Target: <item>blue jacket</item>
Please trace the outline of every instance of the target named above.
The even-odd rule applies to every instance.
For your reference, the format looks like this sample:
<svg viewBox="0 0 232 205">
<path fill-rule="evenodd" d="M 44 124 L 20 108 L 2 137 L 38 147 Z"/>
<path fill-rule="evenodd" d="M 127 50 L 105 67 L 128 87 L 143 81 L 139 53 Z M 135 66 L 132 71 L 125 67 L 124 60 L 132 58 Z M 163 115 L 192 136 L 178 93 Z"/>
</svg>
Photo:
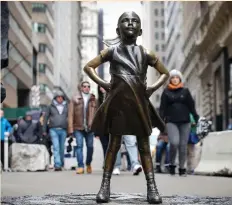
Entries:
<svg viewBox="0 0 232 205">
<path fill-rule="evenodd" d="M 4 141 L 4 132 L 11 132 L 12 127 L 8 120 L 7 119 L 2 117 L 0 120 L 1 120 L 1 141 Z"/>
</svg>

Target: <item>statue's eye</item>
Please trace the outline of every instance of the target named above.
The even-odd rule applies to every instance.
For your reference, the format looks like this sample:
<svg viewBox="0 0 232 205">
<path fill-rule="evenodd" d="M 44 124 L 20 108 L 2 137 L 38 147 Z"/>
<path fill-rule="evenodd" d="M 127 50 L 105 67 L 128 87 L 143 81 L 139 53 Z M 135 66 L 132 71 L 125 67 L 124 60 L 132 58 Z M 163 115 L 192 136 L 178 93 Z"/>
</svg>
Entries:
<svg viewBox="0 0 232 205">
<path fill-rule="evenodd" d="M 123 23 L 129 21 L 128 18 L 124 18 L 124 20 L 123 18 L 121 22 Z"/>
<path fill-rule="evenodd" d="M 134 19 L 131 21 L 138 23 L 140 23 L 138 19 Z"/>
</svg>

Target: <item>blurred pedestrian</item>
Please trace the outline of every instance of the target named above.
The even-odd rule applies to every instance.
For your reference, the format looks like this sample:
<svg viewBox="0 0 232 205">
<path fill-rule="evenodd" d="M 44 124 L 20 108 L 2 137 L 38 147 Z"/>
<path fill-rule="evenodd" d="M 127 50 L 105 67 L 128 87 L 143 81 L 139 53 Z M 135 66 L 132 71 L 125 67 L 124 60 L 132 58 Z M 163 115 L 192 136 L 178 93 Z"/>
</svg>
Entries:
<svg viewBox="0 0 232 205">
<path fill-rule="evenodd" d="M 194 173 L 195 165 L 195 148 L 196 144 L 200 142 L 200 140 L 196 133 L 196 125 L 197 125 L 194 118 L 192 114 L 190 112 L 190 119 L 191 127 L 189 137 L 188 143 L 187 156 L 187 170 L 188 174 L 192 174 Z"/>
<path fill-rule="evenodd" d="M 69 135 L 73 135 L 76 139 L 77 147 L 76 149 L 77 153 L 77 159 L 78 167 L 76 171 L 77 174 L 82 174 L 84 173 L 83 150 L 83 142 L 85 138 L 87 149 L 86 166 L 86 170 L 88 174 L 92 173 L 92 169 L 91 165 L 93 154 L 93 148 L 94 134 L 90 129 L 92 122 L 94 116 L 96 111 L 97 103 L 96 99 L 94 95 L 90 93 L 90 83 L 87 81 L 85 81 L 81 83 L 80 88 L 73 98 L 70 102 L 69 107 L 68 123 L 69 131 Z"/>
<path fill-rule="evenodd" d="M 40 140 L 40 136 L 42 135 L 42 129 L 40 123 L 32 120 L 32 115 L 31 111 L 29 111 L 26 113 L 25 120 L 20 120 L 20 122 L 17 131 L 18 141 L 19 143 L 32 144 L 39 144 Z"/>
<path fill-rule="evenodd" d="M 131 166 L 133 173 L 133 175 L 140 175 L 138 174 L 142 171 L 142 167 L 139 162 L 138 157 L 138 152 L 136 136 L 132 135 L 123 135 L 122 138 L 122 142 L 124 142 L 126 151 L 128 152 L 130 163 L 131 161 Z M 113 172 L 114 175 L 120 175 L 121 158 L 121 154 L 120 150 L 117 154 L 117 156 Z"/>
<path fill-rule="evenodd" d="M 15 141 L 15 142 L 19 142 L 18 128 L 20 123 L 23 121 L 23 117 L 21 115 L 19 118 L 18 116 L 17 122 L 13 125 L 11 133 Z"/>
<path fill-rule="evenodd" d="M 169 167 L 171 175 L 175 175 L 175 169 L 176 167 L 175 162 L 176 158 L 177 150 L 179 150 L 179 176 L 186 176 L 186 171 L 185 164 L 187 157 L 187 148 L 190 130 L 190 120 L 189 116 L 191 112 L 196 122 L 198 122 L 199 117 L 196 111 L 194 101 L 190 92 L 187 88 L 184 87 L 183 81 L 183 77 L 180 71 L 176 70 L 170 70 L 170 80 L 168 85 L 163 92 L 161 98 L 160 110 L 160 114 L 161 118 L 165 121 L 168 135 L 168 139 L 170 144 L 170 165 Z"/>
<path fill-rule="evenodd" d="M 51 138 L 48 133 L 50 132 L 48 131 L 49 129 L 46 130 L 46 135 L 43 134 L 41 137 L 41 144 L 45 145 L 49 153 L 49 155 L 51 160 L 52 153 L 51 146 L 52 148 L 52 143 Z M 44 112 L 43 110 L 40 114 L 39 121 L 43 129 L 44 126 L 46 114 L 45 110 Z"/>
<path fill-rule="evenodd" d="M 232 118 L 231 119 L 230 117 L 229 122 L 227 129 L 229 130 L 232 130 Z"/>
<path fill-rule="evenodd" d="M 166 168 L 169 164 L 169 149 L 170 147 L 168 143 L 168 137 L 166 133 L 161 133 L 158 137 L 157 141 L 156 150 L 156 172 L 158 173 L 162 173 L 162 163 L 161 165 L 162 161 L 162 157 L 164 152 L 165 152 L 165 166 Z"/>
<path fill-rule="evenodd" d="M 1 125 L 0 130 L 1 128 L 1 162 L 4 167 L 4 147 L 5 135 L 9 136 L 11 131 L 12 127 L 8 120 L 4 117 L 4 111 L 2 110 L 0 110 Z"/>
<path fill-rule="evenodd" d="M 54 163 L 54 170 L 57 171 L 61 171 L 64 166 L 64 160 L 65 142 L 67 134 L 67 127 L 68 107 L 67 102 L 65 99 L 63 92 L 59 91 L 55 91 L 54 97 L 50 106 L 48 106 L 44 120 L 43 129 L 43 135 L 46 136 L 47 134 L 47 130 L 48 120 L 49 122 L 49 134 L 51 138 L 53 147 Z"/>
</svg>

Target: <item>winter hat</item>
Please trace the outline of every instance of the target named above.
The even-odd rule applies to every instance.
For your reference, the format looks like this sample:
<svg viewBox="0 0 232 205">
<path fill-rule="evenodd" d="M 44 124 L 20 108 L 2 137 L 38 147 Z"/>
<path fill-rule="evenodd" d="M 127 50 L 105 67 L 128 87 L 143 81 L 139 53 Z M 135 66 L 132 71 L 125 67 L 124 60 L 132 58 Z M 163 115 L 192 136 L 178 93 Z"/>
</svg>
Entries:
<svg viewBox="0 0 232 205">
<path fill-rule="evenodd" d="M 62 96 L 64 99 L 64 93 L 62 91 L 58 90 L 57 89 L 54 93 L 54 99 L 59 96 Z"/>
<path fill-rule="evenodd" d="M 170 79 L 175 76 L 178 76 L 180 79 L 182 83 L 183 81 L 183 76 L 181 72 L 178 70 L 174 69 L 169 72 L 170 76 Z"/>
</svg>

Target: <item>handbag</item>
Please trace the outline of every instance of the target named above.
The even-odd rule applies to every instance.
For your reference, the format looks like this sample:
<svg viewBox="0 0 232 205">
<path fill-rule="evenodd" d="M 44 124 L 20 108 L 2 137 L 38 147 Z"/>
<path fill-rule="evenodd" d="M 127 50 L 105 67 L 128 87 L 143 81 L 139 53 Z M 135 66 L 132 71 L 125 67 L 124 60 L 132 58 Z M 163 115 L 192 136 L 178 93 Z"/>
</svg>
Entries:
<svg viewBox="0 0 232 205">
<path fill-rule="evenodd" d="M 196 133 L 194 133 L 190 132 L 188 142 L 188 144 L 197 144 L 200 140 Z"/>
</svg>

